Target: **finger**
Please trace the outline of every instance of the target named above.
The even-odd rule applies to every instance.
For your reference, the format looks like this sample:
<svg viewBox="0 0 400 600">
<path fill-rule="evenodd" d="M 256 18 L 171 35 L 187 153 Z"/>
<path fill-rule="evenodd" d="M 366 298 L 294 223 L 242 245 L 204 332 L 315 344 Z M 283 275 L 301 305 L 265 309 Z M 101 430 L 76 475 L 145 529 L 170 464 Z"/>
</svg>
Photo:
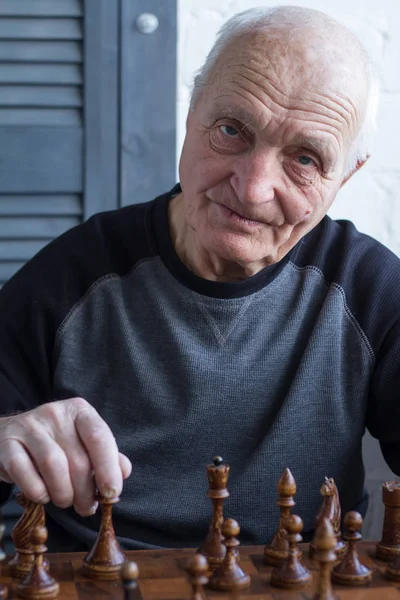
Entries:
<svg viewBox="0 0 400 600">
<path fill-rule="evenodd" d="M 73 489 L 70 477 L 68 461 L 64 451 L 47 433 L 42 430 L 33 430 L 25 437 L 24 442 L 29 450 L 30 456 L 43 480 L 53 503 L 61 508 L 67 508 L 73 504 Z"/>
<path fill-rule="evenodd" d="M 36 503 L 44 504 L 50 501 L 50 497 L 46 486 L 42 478 L 38 472 L 31 458 L 24 447 L 19 441 L 11 439 L 0 445 L 0 450 L 1 462 L 0 466 L 1 478 L 10 483 L 16 484 L 24 495 L 29 499 Z"/>
<path fill-rule="evenodd" d="M 110 497 L 119 496 L 122 490 L 122 473 L 119 461 L 119 453 L 115 439 L 109 427 L 100 416 L 92 407 L 87 407 L 79 411 L 76 418 L 76 428 L 80 438 L 87 451 L 94 471 L 96 484 L 100 494 L 106 497 Z"/>
<path fill-rule="evenodd" d="M 67 445 L 69 448 L 63 450 L 67 453 L 70 476 L 73 489 L 73 502 L 76 512 L 82 516 L 92 516 L 96 511 L 98 504 L 95 499 L 96 487 L 93 473 L 93 469 L 85 448 L 76 435 L 69 445 L 68 440 L 63 440 L 63 446 Z"/>
<path fill-rule="evenodd" d="M 121 453 L 119 453 L 119 462 L 122 473 L 122 476 L 124 480 L 128 478 L 130 475 L 132 471 L 132 464 L 128 457 L 125 455 Z"/>
</svg>

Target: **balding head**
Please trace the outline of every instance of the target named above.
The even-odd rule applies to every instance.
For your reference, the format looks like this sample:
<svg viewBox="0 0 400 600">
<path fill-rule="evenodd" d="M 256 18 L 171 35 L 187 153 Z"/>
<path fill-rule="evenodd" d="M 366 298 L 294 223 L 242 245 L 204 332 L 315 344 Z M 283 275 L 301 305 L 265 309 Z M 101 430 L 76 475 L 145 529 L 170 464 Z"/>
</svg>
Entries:
<svg viewBox="0 0 400 600">
<path fill-rule="evenodd" d="M 257 46 L 260 53 L 264 53 L 265 60 L 276 65 L 278 78 L 291 78 L 294 72 L 302 76 L 303 84 L 318 82 L 322 85 L 329 80 L 332 93 L 351 95 L 359 113 L 359 121 L 354 132 L 354 137 L 347 157 L 346 172 L 351 171 L 358 162 L 366 159 L 370 151 L 370 143 L 375 127 L 378 99 L 378 88 L 377 81 L 373 74 L 369 59 L 359 40 L 344 26 L 329 16 L 319 11 L 301 7 L 290 6 L 272 8 L 262 7 L 250 9 L 236 15 L 224 24 L 219 33 L 217 39 L 202 68 L 195 79 L 190 109 L 193 110 L 204 89 L 217 81 L 226 67 L 226 60 L 231 61 L 236 49 L 238 61 L 245 59 L 245 48 Z"/>
</svg>

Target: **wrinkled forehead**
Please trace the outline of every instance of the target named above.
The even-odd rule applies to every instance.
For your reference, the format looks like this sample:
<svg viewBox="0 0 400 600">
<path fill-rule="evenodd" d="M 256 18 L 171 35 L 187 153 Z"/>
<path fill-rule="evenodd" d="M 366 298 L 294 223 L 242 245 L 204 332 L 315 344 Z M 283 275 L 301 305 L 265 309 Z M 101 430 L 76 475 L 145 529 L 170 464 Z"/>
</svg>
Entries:
<svg viewBox="0 0 400 600">
<path fill-rule="evenodd" d="M 262 100 L 264 93 L 286 109 L 290 109 L 292 104 L 297 106 L 304 100 L 311 100 L 314 96 L 326 98 L 327 102 L 343 98 L 356 107 L 358 112 L 363 114 L 367 91 L 367 83 L 364 68 L 357 57 L 350 58 L 326 32 L 284 29 L 273 30 L 267 29 L 240 36 L 230 42 L 221 53 L 210 75 L 209 85 L 221 90 L 225 87 L 242 86 L 243 90 L 253 94 Z"/>
</svg>

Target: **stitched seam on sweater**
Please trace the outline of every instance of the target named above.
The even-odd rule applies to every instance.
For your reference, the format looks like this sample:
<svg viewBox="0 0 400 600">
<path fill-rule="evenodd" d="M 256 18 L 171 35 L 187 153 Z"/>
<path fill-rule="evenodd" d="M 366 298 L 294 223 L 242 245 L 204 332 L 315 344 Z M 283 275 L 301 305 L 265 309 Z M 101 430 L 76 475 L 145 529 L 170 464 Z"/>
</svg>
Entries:
<svg viewBox="0 0 400 600">
<path fill-rule="evenodd" d="M 313 265 L 309 265 L 304 267 L 300 267 L 290 261 L 288 263 L 291 267 L 299 272 L 308 271 L 314 271 L 319 275 L 327 289 L 331 289 L 332 287 L 339 291 L 342 299 L 345 312 L 355 327 L 364 343 L 373 362 L 375 361 L 375 353 L 369 340 L 363 329 L 347 304 L 346 295 L 344 288 L 334 281 L 330 284 L 327 282 L 321 269 Z"/>
</svg>

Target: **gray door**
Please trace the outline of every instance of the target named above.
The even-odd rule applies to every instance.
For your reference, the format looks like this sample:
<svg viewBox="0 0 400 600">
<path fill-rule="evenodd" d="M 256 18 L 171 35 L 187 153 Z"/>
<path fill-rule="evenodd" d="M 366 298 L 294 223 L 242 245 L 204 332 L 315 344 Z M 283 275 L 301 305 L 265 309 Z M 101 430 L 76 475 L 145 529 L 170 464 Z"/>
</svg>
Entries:
<svg viewBox="0 0 400 600">
<path fill-rule="evenodd" d="M 150 199 L 173 185 L 175 176 L 175 145 L 176 1 L 169 0 L 0 0 L 0 285 L 15 273 L 26 261 L 51 240 L 96 212 Z M 141 33 L 135 24 L 143 11 L 152 13 L 158 18 L 158 28 L 151 34 Z"/>
</svg>

